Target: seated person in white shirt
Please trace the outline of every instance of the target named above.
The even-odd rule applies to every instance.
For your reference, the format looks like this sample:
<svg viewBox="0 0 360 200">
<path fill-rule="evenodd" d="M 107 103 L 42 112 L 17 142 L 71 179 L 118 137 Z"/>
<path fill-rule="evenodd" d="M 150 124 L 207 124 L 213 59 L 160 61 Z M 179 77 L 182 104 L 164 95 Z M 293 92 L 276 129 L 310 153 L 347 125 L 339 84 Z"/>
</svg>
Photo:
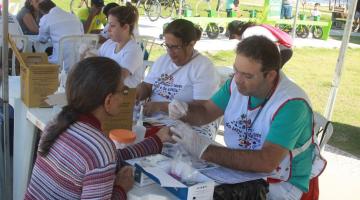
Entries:
<svg viewBox="0 0 360 200">
<path fill-rule="evenodd" d="M 101 30 L 99 36 L 100 34 L 99 43 L 101 44 L 105 42 L 106 40 L 110 38 L 109 33 L 108 35 L 109 24 L 107 23 L 104 28 L 105 29 Z M 112 9 L 112 8 L 120 6 L 120 5 L 114 2 L 110 2 L 112 3 L 109 3 L 104 6 L 103 11 L 102 11 L 105 16 L 106 16 L 106 17 L 108 21 L 108 17 L 110 9 Z"/>
<path fill-rule="evenodd" d="M 163 45 L 167 50 L 167 54 L 163 55 L 155 61 L 149 73 L 143 82 L 137 87 L 137 101 L 148 99 L 151 101 L 144 104 L 144 114 L 150 116 L 160 113 L 168 114 L 168 103 L 175 99 L 190 102 L 196 102 L 200 103 L 209 99 L 217 88 L 219 84 L 219 78 L 212 62 L 207 58 L 194 49 L 194 44 L 201 38 L 201 31 L 196 28 L 192 22 L 184 19 L 176 19 L 167 26 L 164 31 L 164 35 L 165 41 Z M 217 124 L 211 123 L 201 127 L 192 127 L 199 132 L 214 140 Z"/>
<path fill-rule="evenodd" d="M 45 15 L 40 19 L 38 40 L 45 43 L 50 39 L 53 45 L 53 52 L 51 56 L 49 56 L 49 62 L 54 63 L 59 63 L 58 59 L 59 49 L 59 42 L 62 37 L 70 35 L 80 35 L 84 34 L 83 26 L 79 19 L 73 14 L 67 12 L 63 10 L 56 6 L 54 2 L 50 0 L 42 0 L 39 4 L 40 13 L 41 12 Z M 64 58 L 64 62 L 60 63 L 64 67 L 66 72 L 71 67 L 72 63 L 70 59 L 71 55 L 67 55 L 66 52 L 71 53 L 73 52 L 69 51 L 65 51 Z M 75 49 L 69 43 L 69 49 Z"/>
<path fill-rule="evenodd" d="M 124 82 L 127 86 L 131 88 L 135 88 L 140 83 L 143 78 L 145 69 L 143 66 L 143 54 L 142 50 L 140 46 L 136 41 L 133 36 L 133 31 L 138 19 L 138 13 L 137 8 L 128 3 L 127 6 L 120 6 L 113 8 L 109 11 L 109 15 L 108 19 L 109 27 L 108 31 L 110 38 L 100 47 L 98 55 L 110 58 L 116 61 L 122 68 L 122 76 L 126 77 Z"/>
</svg>

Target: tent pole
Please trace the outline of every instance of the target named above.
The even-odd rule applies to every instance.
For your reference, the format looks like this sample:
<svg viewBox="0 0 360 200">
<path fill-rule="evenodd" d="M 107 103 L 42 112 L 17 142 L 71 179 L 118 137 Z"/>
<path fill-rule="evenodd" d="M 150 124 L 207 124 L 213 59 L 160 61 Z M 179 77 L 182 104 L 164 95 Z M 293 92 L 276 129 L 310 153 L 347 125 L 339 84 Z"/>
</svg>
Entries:
<svg viewBox="0 0 360 200">
<path fill-rule="evenodd" d="M 10 152 L 10 147 L 9 142 L 10 144 L 9 125 L 9 106 L 8 102 L 9 98 L 8 81 L 8 41 L 7 43 L 8 35 L 8 0 L 3 0 L 3 7 L 2 18 L 3 22 L 2 41 L 2 84 L 3 104 L 3 109 L 4 117 L 3 122 L 4 152 L 4 199 L 12 199 L 12 174 Z"/>
<path fill-rule="evenodd" d="M 296 6 L 295 15 L 293 19 L 293 23 L 292 28 L 293 26 L 292 30 L 291 35 L 294 40 L 296 36 L 296 27 L 297 17 L 299 13 L 299 1 L 301 0 L 297 0 L 296 2 Z"/>
<path fill-rule="evenodd" d="M 331 87 L 330 93 L 326 107 L 324 115 L 328 120 L 331 120 L 338 90 L 342 74 L 344 61 L 345 57 L 345 53 L 348 46 L 348 44 L 350 37 L 354 16 L 356 5 L 358 0 L 354 0 L 350 5 L 350 6 L 345 26 L 344 32 L 337 62 L 335 70 L 334 76 Z"/>
</svg>

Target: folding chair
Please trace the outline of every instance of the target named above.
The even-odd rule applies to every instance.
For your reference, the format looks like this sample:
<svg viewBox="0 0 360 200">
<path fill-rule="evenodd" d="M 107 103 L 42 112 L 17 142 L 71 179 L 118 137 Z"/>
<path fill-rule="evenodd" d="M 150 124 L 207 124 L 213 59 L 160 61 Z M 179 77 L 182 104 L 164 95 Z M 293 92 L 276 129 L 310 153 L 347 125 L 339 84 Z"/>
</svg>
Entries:
<svg viewBox="0 0 360 200">
<path fill-rule="evenodd" d="M 87 45 L 91 48 L 97 49 L 99 38 L 99 36 L 95 34 L 85 34 L 83 35 L 75 35 L 65 36 L 60 39 L 59 44 L 59 48 L 58 63 L 60 66 L 60 72 L 64 66 L 65 70 L 66 71 L 67 71 L 76 63 L 80 61 L 80 56 L 79 49 L 81 45 Z"/>
<path fill-rule="evenodd" d="M 333 126 L 330 120 L 329 122 L 324 116 L 323 117 L 320 113 L 314 112 L 314 124 L 315 122 L 314 129 L 315 133 L 317 137 L 319 146 L 321 151 L 324 149 L 325 145 L 326 144 L 327 144 L 333 133 Z"/>
</svg>

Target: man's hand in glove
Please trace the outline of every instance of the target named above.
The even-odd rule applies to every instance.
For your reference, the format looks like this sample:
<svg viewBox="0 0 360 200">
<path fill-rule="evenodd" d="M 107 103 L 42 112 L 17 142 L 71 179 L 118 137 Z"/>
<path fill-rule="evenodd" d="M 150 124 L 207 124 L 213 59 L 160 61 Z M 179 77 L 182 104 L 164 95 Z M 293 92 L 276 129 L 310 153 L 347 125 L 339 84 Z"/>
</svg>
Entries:
<svg viewBox="0 0 360 200">
<path fill-rule="evenodd" d="M 182 102 L 178 100 L 173 100 L 169 103 L 168 107 L 169 117 L 173 119 L 179 119 L 183 117 L 187 114 L 188 110 L 188 104 L 184 102 Z"/>
<path fill-rule="evenodd" d="M 170 128 L 173 134 L 172 138 L 177 142 L 183 145 L 186 150 L 191 154 L 196 157 L 201 158 L 202 155 L 209 145 L 215 143 L 215 142 L 203 135 L 199 134 L 198 134 L 188 125 L 180 121 L 178 121 L 176 126 Z"/>
</svg>

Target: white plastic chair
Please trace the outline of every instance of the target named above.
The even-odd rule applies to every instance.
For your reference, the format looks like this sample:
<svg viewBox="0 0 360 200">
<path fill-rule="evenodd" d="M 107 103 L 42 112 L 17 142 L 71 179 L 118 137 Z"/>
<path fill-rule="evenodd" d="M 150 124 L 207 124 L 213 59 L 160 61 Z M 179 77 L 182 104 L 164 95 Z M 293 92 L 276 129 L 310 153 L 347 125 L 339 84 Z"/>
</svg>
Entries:
<svg viewBox="0 0 360 200">
<path fill-rule="evenodd" d="M 143 56 L 142 55 L 143 59 L 146 51 L 147 51 L 149 56 L 150 56 L 151 51 L 153 46 L 155 42 L 155 37 L 149 36 L 139 36 L 137 39 L 138 44 L 141 45 Z M 148 69 L 152 66 L 154 62 L 153 61 L 145 60 L 143 62 L 144 76 L 146 76 L 149 70 Z"/>
<path fill-rule="evenodd" d="M 150 55 L 153 45 L 155 42 L 155 37 L 149 36 L 140 36 L 137 38 L 137 42 L 142 46 L 143 54 L 143 58 L 145 54 L 145 51 L 147 51 L 149 55 Z"/>
<path fill-rule="evenodd" d="M 63 66 L 64 68 L 65 66 L 65 70 L 69 70 L 71 66 L 73 66 L 76 62 L 80 61 L 80 56 L 79 49 L 81 45 L 87 45 L 91 48 L 92 48 L 96 49 L 98 45 L 99 37 L 97 34 L 86 34 L 82 35 L 77 35 L 65 36 L 60 39 L 59 44 L 59 48 L 58 63 L 60 66 L 61 71 Z"/>
<path fill-rule="evenodd" d="M 325 145 L 326 144 L 327 144 L 333 133 L 333 127 L 332 123 L 319 113 L 315 112 L 314 115 L 314 124 L 315 122 L 314 129 L 315 133 L 317 137 L 318 143 L 321 151 L 324 149 Z"/>
</svg>

